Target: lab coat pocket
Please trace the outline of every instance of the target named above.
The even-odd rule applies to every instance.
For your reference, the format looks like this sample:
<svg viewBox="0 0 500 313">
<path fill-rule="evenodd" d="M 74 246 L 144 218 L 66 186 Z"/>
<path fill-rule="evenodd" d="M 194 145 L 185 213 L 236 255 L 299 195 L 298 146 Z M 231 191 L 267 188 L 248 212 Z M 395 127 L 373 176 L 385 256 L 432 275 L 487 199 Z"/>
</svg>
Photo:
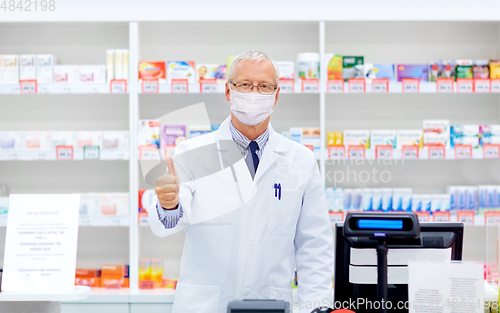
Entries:
<svg viewBox="0 0 500 313">
<path fill-rule="evenodd" d="M 269 296 L 270 299 L 282 300 L 287 301 L 290 305 L 292 298 L 292 289 L 290 288 L 282 288 L 270 287 L 270 291 Z"/>
<path fill-rule="evenodd" d="M 302 196 L 303 192 L 301 190 L 285 189 L 278 190 L 275 190 L 270 199 L 269 214 L 268 227 L 270 232 L 275 235 L 282 236 L 291 236 L 295 234 L 296 226 L 302 204 Z"/>
<path fill-rule="evenodd" d="M 180 283 L 178 283 L 176 289 L 172 313 L 198 312 L 199 313 L 211 313 L 218 312 L 220 293 L 220 286 L 216 285 L 195 285 Z"/>
</svg>

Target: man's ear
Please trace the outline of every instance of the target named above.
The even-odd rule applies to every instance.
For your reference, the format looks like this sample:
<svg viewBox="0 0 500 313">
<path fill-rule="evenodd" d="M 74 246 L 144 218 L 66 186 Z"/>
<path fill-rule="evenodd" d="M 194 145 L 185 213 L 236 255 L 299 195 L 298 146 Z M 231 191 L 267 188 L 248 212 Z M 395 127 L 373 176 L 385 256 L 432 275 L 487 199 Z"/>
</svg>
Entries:
<svg viewBox="0 0 500 313">
<path fill-rule="evenodd" d="M 229 82 L 226 82 L 225 85 L 225 97 L 227 101 L 230 101 L 230 91 Z"/>
<path fill-rule="evenodd" d="M 276 105 L 278 101 L 280 90 L 280 86 L 278 86 L 275 97 L 275 100 L 274 105 Z"/>
</svg>

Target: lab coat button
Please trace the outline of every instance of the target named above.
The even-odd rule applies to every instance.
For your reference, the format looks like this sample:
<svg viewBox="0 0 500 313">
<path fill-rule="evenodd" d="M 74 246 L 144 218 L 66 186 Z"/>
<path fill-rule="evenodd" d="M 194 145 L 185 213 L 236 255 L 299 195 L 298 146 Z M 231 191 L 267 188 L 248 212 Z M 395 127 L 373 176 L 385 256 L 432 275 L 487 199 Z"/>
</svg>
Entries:
<svg viewBox="0 0 500 313">
<path fill-rule="evenodd" d="M 250 289 L 245 289 L 247 290 L 244 290 L 243 294 L 244 296 L 248 296 L 250 293 Z"/>
</svg>

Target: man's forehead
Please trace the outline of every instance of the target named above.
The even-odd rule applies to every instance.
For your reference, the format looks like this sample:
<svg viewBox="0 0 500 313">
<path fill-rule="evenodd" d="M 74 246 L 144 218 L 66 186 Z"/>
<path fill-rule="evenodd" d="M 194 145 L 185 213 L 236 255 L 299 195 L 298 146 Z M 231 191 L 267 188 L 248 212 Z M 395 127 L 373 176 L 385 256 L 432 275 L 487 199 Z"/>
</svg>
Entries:
<svg viewBox="0 0 500 313">
<path fill-rule="evenodd" d="M 268 60 L 261 60 L 243 59 L 236 65 L 235 70 L 235 76 L 250 75 L 257 75 L 261 78 L 274 80 L 275 69 L 272 63 Z"/>
</svg>

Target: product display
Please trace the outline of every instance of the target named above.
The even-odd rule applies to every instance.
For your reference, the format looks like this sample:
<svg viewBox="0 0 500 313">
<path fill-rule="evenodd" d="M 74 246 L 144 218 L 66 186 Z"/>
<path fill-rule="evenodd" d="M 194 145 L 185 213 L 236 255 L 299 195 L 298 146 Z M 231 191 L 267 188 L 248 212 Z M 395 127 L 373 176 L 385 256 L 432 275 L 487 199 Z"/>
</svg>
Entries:
<svg viewBox="0 0 500 313">
<path fill-rule="evenodd" d="M 299 53 L 297 56 L 298 74 L 298 78 L 313 79 L 319 78 L 320 66 L 319 53 Z"/>
<path fill-rule="evenodd" d="M 127 131 L 103 131 L 102 138 L 103 145 L 102 146 L 103 150 L 114 149 L 123 150 L 127 150 L 129 146 L 129 132 Z"/>
<path fill-rule="evenodd" d="M 295 63 L 291 61 L 277 61 L 276 64 L 278 68 L 279 74 L 279 79 L 294 79 L 295 65 Z"/>
<path fill-rule="evenodd" d="M 54 65 L 54 75 L 53 79 L 54 83 L 68 83 L 73 84 L 80 83 L 79 69 L 79 65 Z"/>
<path fill-rule="evenodd" d="M 344 146 L 348 147 L 349 146 L 363 146 L 367 149 L 370 148 L 370 130 L 344 130 L 343 134 L 343 138 Z"/>
<path fill-rule="evenodd" d="M 396 140 L 394 148 L 398 149 L 402 149 L 404 145 L 405 146 L 420 146 L 422 139 L 423 131 L 421 130 L 397 130 L 396 135 Z"/>
<path fill-rule="evenodd" d="M 327 62 L 327 71 L 328 79 L 342 79 L 343 77 L 343 72 L 342 74 L 343 67 L 342 63 L 343 59 L 341 55 L 335 54 L 325 54 L 325 62 Z"/>
<path fill-rule="evenodd" d="M 162 125 L 161 128 L 160 139 L 160 143 L 162 151 L 167 151 L 164 153 L 174 154 L 174 150 L 177 145 L 182 141 L 186 140 L 186 127 L 183 125 Z"/>
<path fill-rule="evenodd" d="M 79 131 L 81 132 L 77 132 L 77 148 L 79 149 L 83 149 L 84 147 L 88 147 L 92 146 L 101 148 L 102 146 L 102 132 L 98 131 Z"/>
<path fill-rule="evenodd" d="M 36 67 L 36 57 L 33 53 L 28 55 L 24 54 L 19 56 L 19 79 L 22 80 L 36 80 L 37 78 Z"/>
<path fill-rule="evenodd" d="M 47 150 L 52 148 L 51 139 L 51 133 L 49 132 L 26 132 L 26 148 L 29 149 L 34 149 Z"/>
<path fill-rule="evenodd" d="M 196 82 L 200 82 L 200 80 L 207 79 L 216 79 L 221 82 L 224 82 L 226 79 L 226 65 L 224 64 L 197 64 L 196 67 Z"/>
<path fill-rule="evenodd" d="M 138 130 L 139 128 L 138 136 L 137 141 L 138 139 L 138 147 L 147 146 L 152 146 L 156 145 L 159 149 L 160 145 L 160 120 L 140 120 Z"/>
<path fill-rule="evenodd" d="M 364 63 L 364 68 L 365 78 L 368 79 L 378 79 L 385 78 L 389 80 L 390 81 L 395 81 L 396 79 L 395 68 L 394 64 L 378 64 L 366 63 L 365 65 Z"/>
<path fill-rule="evenodd" d="M 455 61 L 451 60 L 434 60 L 428 62 L 428 80 L 434 82 L 439 78 L 450 78 L 455 79 L 456 75 L 455 70 Z"/>
<path fill-rule="evenodd" d="M 36 57 L 36 77 L 38 84 L 52 84 L 53 82 L 54 69 L 54 65 L 57 64 L 57 58 L 50 54 L 37 54 Z"/>
<path fill-rule="evenodd" d="M 167 74 L 166 74 L 168 83 L 174 79 L 186 79 L 190 83 L 195 83 L 195 66 L 193 61 L 168 61 L 167 64 Z"/>
<path fill-rule="evenodd" d="M 473 78 L 473 61 L 471 60 L 457 60 L 456 63 L 457 63 L 456 68 L 456 78 Z"/>
<path fill-rule="evenodd" d="M 343 78 L 347 80 L 350 78 L 364 78 L 365 76 L 364 65 L 364 57 L 362 56 L 343 56 L 342 63 L 342 74 Z"/>
<path fill-rule="evenodd" d="M 80 82 L 83 83 L 95 83 L 102 84 L 106 83 L 106 66 L 104 65 L 81 65 L 79 68 Z"/>
<path fill-rule="evenodd" d="M 500 60 L 491 60 L 489 66 L 490 74 L 490 78 L 493 79 L 500 79 Z"/>
<path fill-rule="evenodd" d="M 110 289 L 129 288 L 129 265 L 103 265 L 101 268 L 101 287 Z"/>
<path fill-rule="evenodd" d="M 428 81 L 428 68 L 426 64 L 398 64 L 397 67 L 397 71 L 398 81 L 402 81 L 403 78 L 416 78 L 420 79 L 421 82 L 425 82 Z"/>
<path fill-rule="evenodd" d="M 17 55 L 2 55 L 2 83 L 5 84 L 14 84 L 19 83 L 19 56 Z"/>
<path fill-rule="evenodd" d="M 343 141 L 343 132 L 341 131 L 331 131 L 327 132 L 327 146 L 341 146 L 344 144 Z"/>
<path fill-rule="evenodd" d="M 395 145 L 396 139 L 396 130 L 373 130 L 371 131 L 370 144 L 371 146 L 376 148 L 377 146 L 388 145 L 392 147 Z"/>
</svg>

